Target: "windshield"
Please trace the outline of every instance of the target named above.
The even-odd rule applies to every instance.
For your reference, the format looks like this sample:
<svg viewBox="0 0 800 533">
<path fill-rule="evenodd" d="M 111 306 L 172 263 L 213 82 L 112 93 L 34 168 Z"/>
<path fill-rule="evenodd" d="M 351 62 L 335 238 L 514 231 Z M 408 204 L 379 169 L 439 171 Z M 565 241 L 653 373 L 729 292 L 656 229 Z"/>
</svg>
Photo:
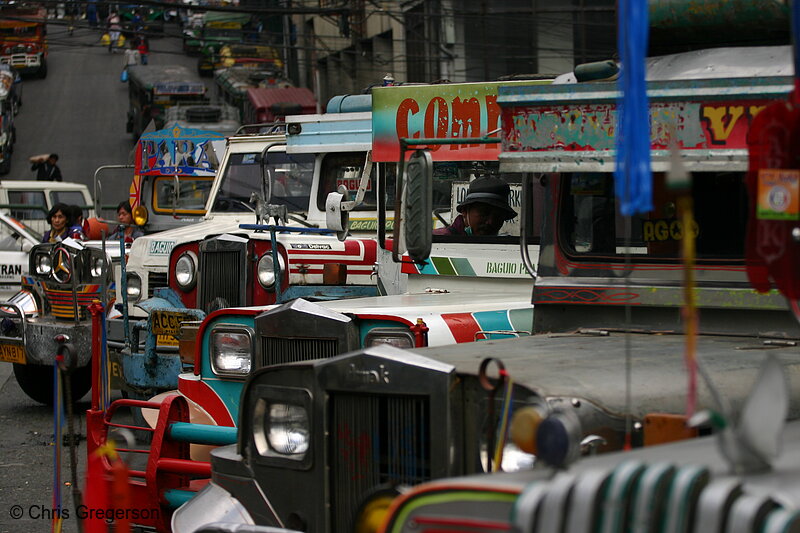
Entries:
<svg viewBox="0 0 800 533">
<path fill-rule="evenodd" d="M 0 250 L 20 250 L 25 236 L 33 240 L 32 244 L 40 242 L 42 237 L 41 233 L 38 232 L 21 222 L 11 217 L 4 216 L 0 216 Z"/>
<path fill-rule="evenodd" d="M 267 159 L 267 171 L 272 180 L 272 196 L 269 203 L 286 205 L 290 212 L 307 212 L 314 170 L 314 154 L 287 154 L 283 152 L 269 152 Z M 234 153 L 229 157 L 212 210 L 216 212 L 245 212 L 253 210 L 249 201 L 253 192 L 261 192 L 261 152 L 254 153 Z"/>
<path fill-rule="evenodd" d="M 452 162 L 435 162 L 433 170 L 433 222 L 435 242 L 509 242 L 518 240 L 520 232 L 518 213 L 521 205 L 521 175 L 499 173 L 499 163 L 495 161 L 454 161 Z M 474 193 L 467 199 L 471 184 L 475 179 L 493 180 L 494 185 L 490 192 L 498 194 L 487 203 Z M 476 231 L 480 218 L 488 215 L 498 219 L 490 228 L 481 231 Z M 538 237 L 538 227 L 533 235 Z M 535 204 L 541 201 L 536 197 Z M 534 211 L 539 206 L 534 205 Z"/>
<path fill-rule="evenodd" d="M 156 179 L 154 185 L 154 196 L 153 208 L 156 213 L 172 213 L 174 208 L 177 214 L 201 214 L 205 213 L 205 207 L 213 182 L 213 177 L 180 177 L 178 195 L 176 204 L 174 199 L 175 183 L 174 177 L 164 176 Z"/>
<path fill-rule="evenodd" d="M 562 198 L 561 235 L 562 248 L 575 257 L 623 255 L 626 250 L 636 259 L 680 261 L 681 241 L 684 229 L 677 212 L 677 192 L 667 189 L 663 172 L 653 175 L 653 209 L 650 213 L 634 215 L 631 220 L 631 236 L 629 246 L 625 243 L 625 218 L 619 213 L 614 193 L 614 176 L 606 173 L 576 173 L 567 176 L 564 194 Z M 696 252 L 698 260 L 729 259 L 742 259 L 744 255 L 744 240 L 748 215 L 744 172 L 697 172 L 693 174 L 692 191 L 695 224 L 692 229 L 696 237 Z"/>
<path fill-rule="evenodd" d="M 324 212 L 327 195 L 338 190 L 339 186 L 344 186 L 350 194 L 351 200 L 357 194 L 366 157 L 366 152 L 328 153 L 322 159 L 320 188 L 317 193 L 317 207 Z M 377 165 L 373 164 L 372 170 L 363 200 L 355 209 L 355 211 L 377 211 L 376 176 Z M 391 210 L 394 199 L 396 165 L 384 165 L 386 173 L 387 204 Z"/>
</svg>

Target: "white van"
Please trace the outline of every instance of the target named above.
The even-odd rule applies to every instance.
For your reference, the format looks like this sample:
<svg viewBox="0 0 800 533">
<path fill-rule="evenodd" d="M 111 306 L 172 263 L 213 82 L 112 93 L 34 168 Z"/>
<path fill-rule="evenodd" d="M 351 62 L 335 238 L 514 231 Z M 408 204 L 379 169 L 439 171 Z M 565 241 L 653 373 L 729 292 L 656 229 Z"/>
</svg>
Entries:
<svg viewBox="0 0 800 533">
<path fill-rule="evenodd" d="M 69 205 L 77 205 L 83 209 L 85 219 L 96 216 L 93 200 L 87 186 L 79 183 L 26 180 L 0 180 L 0 212 L 8 215 L 21 222 L 41 234 L 49 229 L 46 219 L 49 211 L 56 203 L 63 203 Z"/>
</svg>

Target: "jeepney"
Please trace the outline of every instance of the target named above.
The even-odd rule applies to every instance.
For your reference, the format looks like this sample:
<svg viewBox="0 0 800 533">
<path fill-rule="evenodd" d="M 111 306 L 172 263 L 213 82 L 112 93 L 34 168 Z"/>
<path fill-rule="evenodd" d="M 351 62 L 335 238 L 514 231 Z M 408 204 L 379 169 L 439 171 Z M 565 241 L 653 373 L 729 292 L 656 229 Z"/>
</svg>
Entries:
<svg viewBox="0 0 800 533">
<path fill-rule="evenodd" d="M 189 69 L 181 65 L 136 65 L 128 67 L 129 105 L 127 116 L 126 131 L 131 134 L 136 142 L 152 121 L 156 130 L 163 129 L 165 108 L 182 103 L 207 103 L 206 87 Z"/>
<path fill-rule="evenodd" d="M 233 43 L 215 47 L 204 47 L 200 50 L 202 55 L 198 60 L 198 71 L 201 76 L 212 76 L 215 70 L 222 68 L 228 68 L 238 65 L 245 68 L 270 68 L 278 70 L 283 70 L 283 62 L 277 49 L 272 46 L 244 43 Z"/>
<path fill-rule="evenodd" d="M 374 239 L 338 239 L 335 230 L 326 230 L 326 199 L 338 186 L 335 179 L 323 181 L 323 176 L 360 176 L 371 141 L 369 111 L 302 117 L 307 145 L 299 149 L 288 149 L 281 137 L 260 135 L 231 137 L 218 188 L 212 191 L 211 210 L 204 223 L 192 227 L 190 231 L 157 234 L 149 238 L 159 242 L 174 238 L 165 254 L 148 249 L 143 266 L 134 252 L 128 264 L 127 284 L 130 316 L 147 320 L 147 337 L 149 344 L 144 354 L 137 350 L 120 355 L 126 383 L 141 392 L 175 388 L 182 366 L 177 353 L 177 327 L 161 328 L 164 316 L 178 317 L 179 321 L 199 321 L 210 311 L 231 306 L 272 304 L 301 296 L 318 299 L 375 295 L 376 287 L 372 276 L 377 246 Z M 374 193 L 369 193 L 363 205 L 355 206 L 352 212 L 374 217 Z M 154 267 L 157 261 L 164 269 L 162 290 L 155 290 Z M 148 289 L 140 288 L 145 279 L 143 270 L 148 273 Z M 255 224 L 267 212 L 261 223 L 273 222 L 273 227 Z M 254 194 L 260 197 L 251 207 Z"/>
<path fill-rule="evenodd" d="M 44 79 L 47 74 L 47 53 L 46 24 L 47 16 L 45 7 L 36 3 L 7 3 L 0 6 L 0 63 L 10 66 L 22 74 L 31 74 Z"/>
<path fill-rule="evenodd" d="M 318 104 L 315 95 L 307 88 L 264 88 L 247 88 L 247 97 L 242 114 L 244 122 L 248 124 L 268 123 L 279 121 L 285 121 L 287 115 L 312 114 L 316 113 Z"/>
<path fill-rule="evenodd" d="M 675 139 L 682 161 L 693 175 L 697 241 L 696 292 L 700 317 L 695 357 L 718 389 L 723 390 L 734 413 L 741 411 L 767 353 L 783 362 L 789 377 L 785 413 L 790 420 L 800 415 L 800 356 L 795 348 L 800 329 L 777 290 L 761 295 L 748 286 L 744 258 L 744 227 L 749 216 L 744 176 L 748 164 L 745 138 L 751 117 L 769 103 L 784 99 L 794 85 L 791 77 L 763 77 L 791 64 L 788 50 L 744 50 L 654 58 L 649 63 L 655 210 L 634 220 L 632 240 L 626 243 L 613 191 L 613 136 L 606 130 L 615 124 L 616 85 L 608 83 L 503 87 L 498 98 L 503 110 L 501 169 L 521 173 L 523 229 L 538 217 L 542 222 L 538 265 L 522 254 L 520 261 L 537 274 L 533 290 L 533 336 L 404 351 L 374 347 L 328 359 L 261 368 L 248 379 L 240 401 L 238 444 L 211 450 L 212 482 L 172 517 L 173 532 L 184 533 L 214 521 L 311 531 L 347 531 L 360 524 L 371 493 L 397 494 L 397 488 L 445 476 L 530 468 L 540 453 L 534 436 L 547 428 L 552 462 L 561 467 L 580 451 L 582 438 L 602 452 L 685 438 L 714 428 L 687 428 L 685 345 L 681 319 L 683 270 L 678 246 L 682 230 L 675 222 L 675 194 L 664 187 L 664 175 L 670 164 L 668 147 Z M 410 206 L 425 205 L 423 187 L 408 186 L 406 204 L 394 217 L 408 216 Z M 700 387 L 696 392 L 696 410 L 718 408 L 716 394 Z M 755 70 L 738 69 L 742 78 L 696 79 L 732 72 L 744 56 L 752 60 Z M 511 423 L 522 438 L 508 441 L 506 431 Z M 665 62 L 677 78 L 662 81 Z M 416 172 L 429 180 L 435 171 Z"/>
<path fill-rule="evenodd" d="M 147 133 L 139 137 L 133 156 L 133 165 L 111 165 L 99 167 L 94 175 L 94 198 L 103 211 L 115 211 L 120 200 L 127 198 L 133 210 L 134 223 L 146 233 L 153 233 L 200 222 L 205 212 L 205 205 L 224 152 L 225 138 L 219 133 L 174 125 L 170 128 Z M 124 198 L 116 194 L 110 203 L 104 203 L 104 199 L 112 195 L 108 192 L 114 190 L 114 177 L 110 172 L 121 168 L 132 168 L 133 175 L 128 194 Z"/>
<path fill-rule="evenodd" d="M 254 68 L 239 65 L 217 70 L 213 74 L 218 97 L 225 102 L 237 108 L 244 118 L 244 110 L 246 105 L 248 89 L 261 87 L 270 89 L 289 88 L 293 86 L 280 69 L 260 67 Z"/>
<path fill-rule="evenodd" d="M 239 132 L 241 125 L 238 109 L 223 103 L 207 104 L 181 105 L 173 106 L 166 110 L 164 129 L 169 129 L 176 126 L 219 133 L 225 137 L 231 136 Z"/>
<path fill-rule="evenodd" d="M 72 399 L 76 402 L 91 388 L 91 314 L 88 307 L 96 301 L 114 304 L 114 270 L 118 268 L 122 254 L 120 244 L 93 241 L 79 242 L 68 238 L 61 242 L 37 244 L 31 248 L 28 257 L 28 274 L 22 276 L 22 289 L 0 305 L 0 314 L 4 317 L 0 326 L 1 361 L 12 362 L 14 374 L 20 387 L 27 396 L 40 403 L 51 404 L 54 400 L 52 376 L 55 358 L 63 345 L 68 343 L 74 346 L 75 359 L 70 382 Z"/>
<path fill-rule="evenodd" d="M 198 16 L 193 24 L 183 30 L 183 48 L 185 52 L 192 53 L 199 52 L 208 54 L 216 52 L 224 45 L 230 43 L 238 43 L 247 40 L 248 34 L 252 20 L 252 15 L 248 13 L 219 12 L 209 11 Z"/>
</svg>

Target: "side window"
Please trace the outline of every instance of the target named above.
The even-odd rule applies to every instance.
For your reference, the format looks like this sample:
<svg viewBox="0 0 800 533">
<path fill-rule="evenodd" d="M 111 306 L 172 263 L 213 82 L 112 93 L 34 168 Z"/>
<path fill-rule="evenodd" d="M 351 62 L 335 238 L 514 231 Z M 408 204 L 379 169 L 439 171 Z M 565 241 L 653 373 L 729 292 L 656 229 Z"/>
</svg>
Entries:
<svg viewBox="0 0 800 533">
<path fill-rule="evenodd" d="M 44 191 L 9 191 L 8 193 L 11 217 L 21 220 L 45 220 L 48 210 Z M 21 206 L 31 206 L 29 208 Z"/>
</svg>

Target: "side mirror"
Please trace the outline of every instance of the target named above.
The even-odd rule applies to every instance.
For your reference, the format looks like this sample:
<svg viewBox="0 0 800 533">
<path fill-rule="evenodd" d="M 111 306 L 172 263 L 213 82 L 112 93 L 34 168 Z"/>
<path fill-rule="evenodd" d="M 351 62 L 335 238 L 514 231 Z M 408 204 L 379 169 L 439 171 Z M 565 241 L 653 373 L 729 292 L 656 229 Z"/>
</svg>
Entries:
<svg viewBox="0 0 800 533">
<path fill-rule="evenodd" d="M 326 198 L 326 204 L 325 208 L 326 214 L 326 228 L 337 232 L 337 237 L 342 241 L 345 239 L 349 229 L 349 211 L 343 208 L 343 204 L 349 202 L 349 194 L 347 189 L 341 184 L 337 191 L 329 193 Z"/>
<path fill-rule="evenodd" d="M 433 162 L 429 150 L 416 150 L 405 164 L 404 175 L 404 204 L 402 216 L 402 227 L 405 246 L 410 258 L 416 263 L 423 263 L 430 255 L 432 244 L 432 192 Z"/>
</svg>

